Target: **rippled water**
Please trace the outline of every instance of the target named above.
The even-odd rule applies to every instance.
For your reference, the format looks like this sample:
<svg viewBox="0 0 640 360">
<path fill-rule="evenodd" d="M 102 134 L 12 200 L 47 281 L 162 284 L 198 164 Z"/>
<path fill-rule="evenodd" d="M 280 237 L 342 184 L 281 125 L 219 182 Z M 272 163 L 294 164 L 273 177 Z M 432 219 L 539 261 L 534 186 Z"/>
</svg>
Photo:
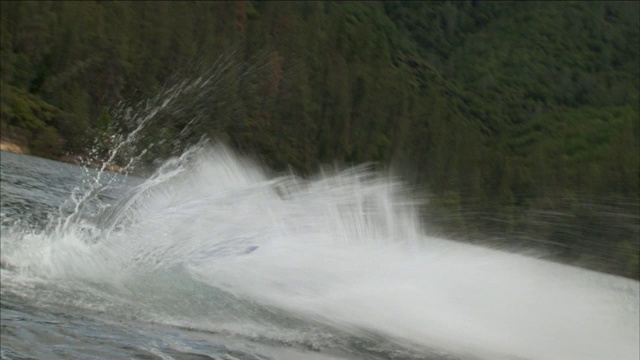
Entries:
<svg viewBox="0 0 640 360">
<path fill-rule="evenodd" d="M 291 176 L 270 176 L 257 165 L 224 149 L 198 147 L 169 162 L 148 179 L 102 174 L 73 165 L 2 152 L 1 170 L 2 214 L 1 357 L 5 358 L 349 359 L 636 359 L 640 356 L 638 322 L 638 282 L 543 261 L 425 236 L 409 191 L 391 177 L 357 168 L 304 181 Z"/>
</svg>

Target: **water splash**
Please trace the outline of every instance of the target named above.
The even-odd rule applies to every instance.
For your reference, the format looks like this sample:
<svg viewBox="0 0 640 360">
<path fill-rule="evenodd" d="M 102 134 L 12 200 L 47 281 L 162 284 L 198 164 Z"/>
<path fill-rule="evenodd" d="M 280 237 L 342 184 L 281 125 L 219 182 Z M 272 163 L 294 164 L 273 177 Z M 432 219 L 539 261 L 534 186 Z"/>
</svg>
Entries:
<svg viewBox="0 0 640 360">
<path fill-rule="evenodd" d="M 55 230 L 59 235 L 87 217 L 86 206 L 101 194 L 113 188 L 122 185 L 122 179 L 108 171 L 114 169 L 124 174 L 134 171 L 154 153 L 155 161 L 162 169 L 154 176 L 162 178 L 176 162 L 172 158 L 184 158 L 189 152 L 189 147 L 203 143 L 206 138 L 193 135 L 200 127 L 203 119 L 212 107 L 222 104 L 221 94 L 227 90 L 228 84 L 254 73 L 259 73 L 265 65 L 256 59 L 253 67 L 234 60 L 240 48 L 232 48 L 231 51 L 221 54 L 213 64 L 197 64 L 190 67 L 186 74 L 177 73 L 157 95 L 134 104 L 122 102 L 110 110 L 110 116 L 113 120 L 106 130 L 110 135 L 96 137 L 87 155 L 78 159 L 84 170 L 82 184 L 74 189 L 69 200 L 73 207 L 70 215 L 62 211 L 66 204 L 61 205 Z M 183 118 L 178 136 L 170 140 L 170 159 L 159 159 L 156 150 L 168 140 L 152 141 L 147 138 L 167 125 L 160 122 L 168 118 Z M 111 204 L 98 204 L 104 208 Z"/>
<path fill-rule="evenodd" d="M 48 294 L 48 301 L 175 325 L 221 332 L 230 332 L 252 338 L 324 347 L 347 346 L 339 333 L 366 339 L 375 334 L 387 340 L 384 352 L 410 348 L 418 355 L 433 347 L 481 358 L 578 359 L 636 359 L 639 354 L 638 309 L 639 287 L 637 282 L 521 256 L 425 236 L 409 191 L 390 176 L 358 168 L 305 180 L 292 176 L 271 177 L 252 161 L 239 158 L 226 148 L 201 145 L 166 163 L 156 174 L 132 189 L 120 202 L 95 217 L 91 241 L 84 229 L 71 223 L 67 232 L 24 236 L 18 246 L 8 246 L 3 234 L 3 259 L 22 279 L 12 280 L 25 291 L 24 277 L 33 277 L 57 289 Z"/>
<path fill-rule="evenodd" d="M 229 71 L 248 71 L 228 57 L 222 57 L 209 74 L 169 87 L 155 98 L 132 107 L 122 106 L 113 114 L 123 128 L 105 143 L 106 150 L 95 147 L 85 164 L 94 163 L 99 153 L 108 155 L 97 171 L 85 166 L 83 183 L 72 191 L 70 210 L 61 205 L 59 217 L 43 230 L 16 227 L 2 231 L 2 290 L 46 307 L 63 306 L 107 314 L 118 319 L 137 319 L 269 342 L 282 346 L 297 345 L 319 350 L 337 349 L 386 358 L 417 359 L 435 355 L 434 348 L 472 358 L 501 359 L 637 359 L 639 355 L 638 304 L 640 290 L 637 282 L 526 257 L 427 236 L 417 212 L 413 193 L 393 176 L 373 171 L 364 166 L 304 180 L 292 175 L 274 176 L 253 161 L 241 158 L 223 146 L 210 147 L 205 140 L 163 162 L 149 178 L 136 180 L 105 171 L 119 158 L 128 159 L 123 168 L 130 171 L 159 144 L 141 141 L 160 113 L 191 117 L 182 131 L 184 136 L 199 125 L 202 99 L 212 100 L 223 90 L 218 84 Z M 118 186 L 126 189 L 115 199 L 103 196 Z"/>
</svg>

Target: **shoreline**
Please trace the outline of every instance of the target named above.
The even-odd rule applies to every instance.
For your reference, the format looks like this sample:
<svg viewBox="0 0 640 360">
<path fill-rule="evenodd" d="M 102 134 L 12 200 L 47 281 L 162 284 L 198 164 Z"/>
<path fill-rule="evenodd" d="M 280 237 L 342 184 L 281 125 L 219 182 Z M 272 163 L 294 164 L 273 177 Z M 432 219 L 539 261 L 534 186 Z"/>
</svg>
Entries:
<svg viewBox="0 0 640 360">
<path fill-rule="evenodd" d="M 81 155 L 67 155 L 51 157 L 35 155 L 30 152 L 28 147 L 17 144 L 14 142 L 4 139 L 0 139 L 0 151 L 4 151 L 18 154 L 35 156 L 81 166 L 88 166 L 99 171 L 102 168 L 103 164 L 98 162 L 93 161 L 89 163 L 82 163 L 81 159 Z M 106 171 L 117 173 L 123 175 L 128 175 L 127 171 L 117 164 L 112 164 L 103 168 Z"/>
<path fill-rule="evenodd" d="M 22 146 L 10 141 L 8 141 L 4 139 L 0 139 L 0 150 L 14 153 L 21 154 L 30 155 L 30 153 L 27 147 Z"/>
</svg>

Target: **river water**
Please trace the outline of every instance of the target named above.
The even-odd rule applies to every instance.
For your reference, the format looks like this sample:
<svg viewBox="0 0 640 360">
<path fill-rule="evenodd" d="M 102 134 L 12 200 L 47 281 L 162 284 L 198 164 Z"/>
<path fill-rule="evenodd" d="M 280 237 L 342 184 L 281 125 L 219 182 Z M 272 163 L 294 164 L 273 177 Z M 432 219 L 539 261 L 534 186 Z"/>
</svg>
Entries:
<svg viewBox="0 0 640 360">
<path fill-rule="evenodd" d="M 148 180 L 118 175 L 24 155 L 1 152 L 1 357 L 8 359 L 122 359 L 621 359 L 638 359 L 640 352 L 638 322 L 639 282 L 535 259 L 426 236 L 409 191 L 396 178 L 358 168 L 303 180 L 290 176 L 277 176 L 222 147 L 199 147 L 167 162 Z"/>
</svg>

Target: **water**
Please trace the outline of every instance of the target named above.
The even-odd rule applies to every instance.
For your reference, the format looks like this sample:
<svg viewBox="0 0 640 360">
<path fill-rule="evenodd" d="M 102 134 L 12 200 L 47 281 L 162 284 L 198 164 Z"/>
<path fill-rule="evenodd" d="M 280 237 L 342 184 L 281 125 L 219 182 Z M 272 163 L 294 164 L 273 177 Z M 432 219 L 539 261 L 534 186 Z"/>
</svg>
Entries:
<svg viewBox="0 0 640 360">
<path fill-rule="evenodd" d="M 522 256 L 426 236 L 418 220 L 410 192 L 395 178 L 358 168 L 303 181 L 292 176 L 275 176 L 222 147 L 208 147 L 201 145 L 168 162 L 149 180 L 122 176 L 28 156 L 2 152 L 0 164 L 2 193 L 1 356 L 8 359 L 36 358 L 291 359 L 635 359 L 640 355 L 638 322 L 639 282 Z"/>
</svg>

